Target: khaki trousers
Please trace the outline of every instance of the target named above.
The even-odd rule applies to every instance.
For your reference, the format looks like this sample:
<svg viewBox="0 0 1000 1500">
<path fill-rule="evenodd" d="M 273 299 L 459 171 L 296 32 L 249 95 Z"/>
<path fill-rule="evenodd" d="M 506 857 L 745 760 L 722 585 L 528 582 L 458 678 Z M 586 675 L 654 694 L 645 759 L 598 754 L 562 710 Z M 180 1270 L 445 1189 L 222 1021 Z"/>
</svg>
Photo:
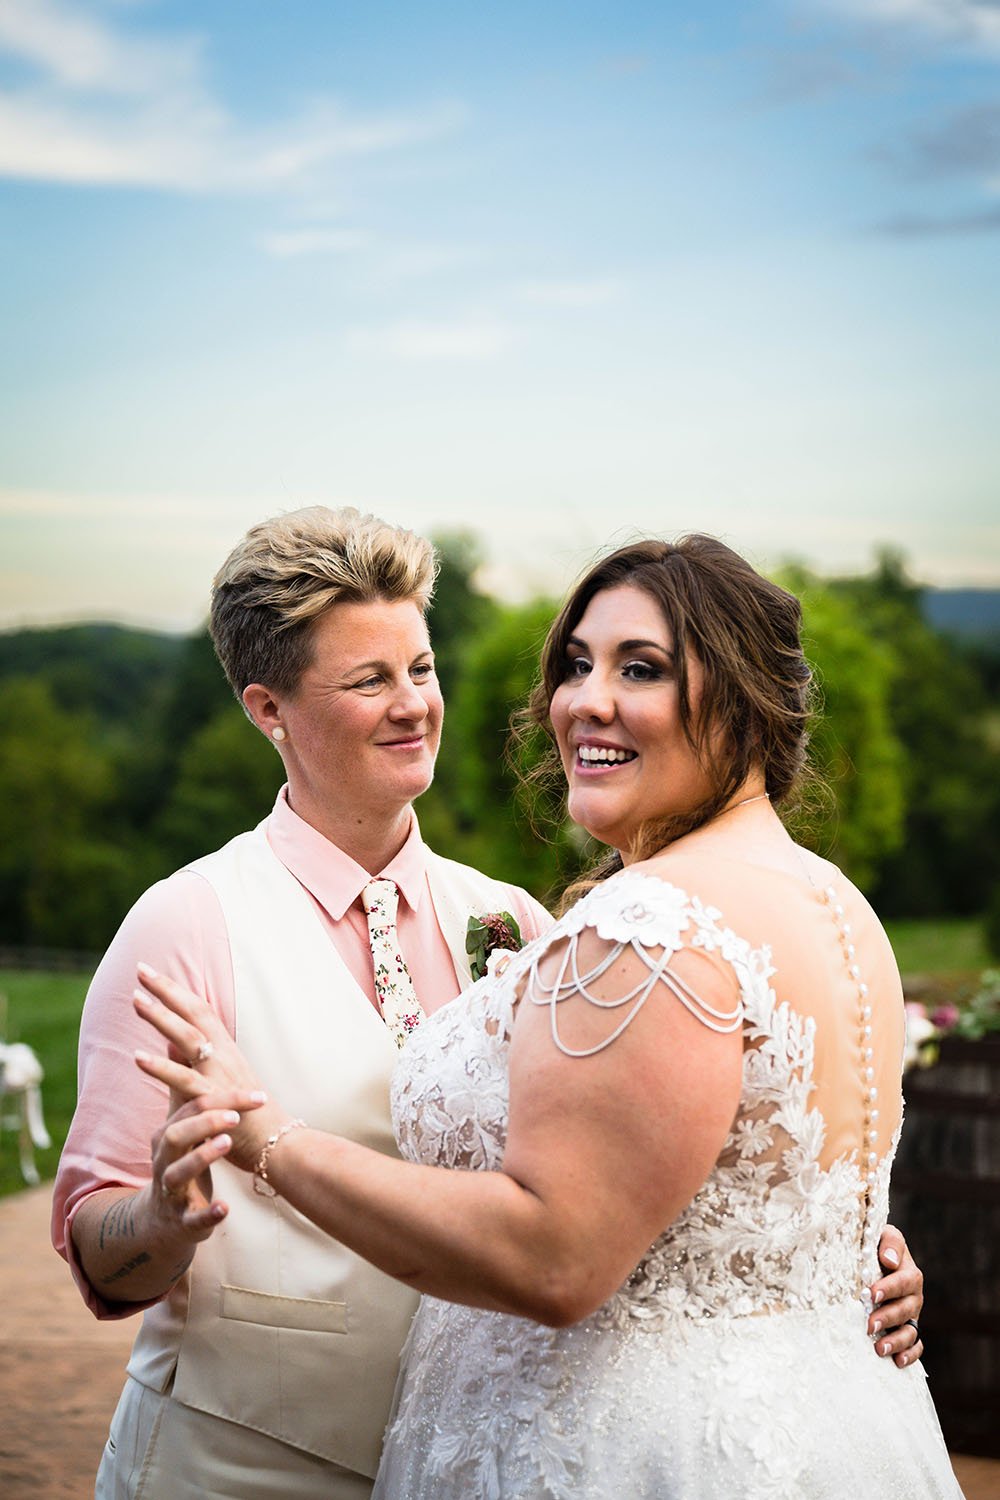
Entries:
<svg viewBox="0 0 1000 1500">
<path fill-rule="evenodd" d="M 95 1500 L 369 1500 L 373 1483 L 369 1478 L 292 1447 L 266 1435 L 178 1403 L 170 1396 L 148 1389 L 129 1377 L 116 1410 L 96 1481 Z"/>
</svg>

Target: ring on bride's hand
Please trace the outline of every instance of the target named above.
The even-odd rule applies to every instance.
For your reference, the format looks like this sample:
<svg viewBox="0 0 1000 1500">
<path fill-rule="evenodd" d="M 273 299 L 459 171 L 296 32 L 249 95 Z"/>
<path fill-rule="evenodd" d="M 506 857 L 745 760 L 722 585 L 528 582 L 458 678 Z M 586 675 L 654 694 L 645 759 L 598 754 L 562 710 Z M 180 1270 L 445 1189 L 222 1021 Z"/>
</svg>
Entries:
<svg viewBox="0 0 1000 1500">
<path fill-rule="evenodd" d="M 203 1040 L 198 1049 L 195 1061 L 197 1063 L 202 1063 L 211 1058 L 214 1052 L 214 1046 L 209 1040 Z"/>
</svg>

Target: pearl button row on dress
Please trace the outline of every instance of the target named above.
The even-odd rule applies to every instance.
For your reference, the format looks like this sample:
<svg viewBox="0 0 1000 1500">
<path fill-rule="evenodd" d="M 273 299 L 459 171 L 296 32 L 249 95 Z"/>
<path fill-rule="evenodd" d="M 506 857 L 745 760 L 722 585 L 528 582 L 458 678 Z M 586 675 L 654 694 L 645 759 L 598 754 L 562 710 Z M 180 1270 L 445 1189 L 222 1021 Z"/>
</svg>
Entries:
<svg viewBox="0 0 1000 1500">
<path fill-rule="evenodd" d="M 862 1249 L 866 1258 L 875 1256 L 879 1231 L 873 1217 L 873 1191 L 877 1176 L 878 1156 L 875 1146 L 878 1136 L 877 1124 L 879 1113 L 877 1106 L 878 1092 L 874 1082 L 872 1035 L 872 1008 L 869 1002 L 869 989 L 856 962 L 856 953 L 850 924 L 845 920 L 844 908 L 832 886 L 827 886 L 819 892 L 836 924 L 847 971 L 857 987 L 860 1070 L 864 1095 L 864 1178 L 866 1187 Z"/>
</svg>

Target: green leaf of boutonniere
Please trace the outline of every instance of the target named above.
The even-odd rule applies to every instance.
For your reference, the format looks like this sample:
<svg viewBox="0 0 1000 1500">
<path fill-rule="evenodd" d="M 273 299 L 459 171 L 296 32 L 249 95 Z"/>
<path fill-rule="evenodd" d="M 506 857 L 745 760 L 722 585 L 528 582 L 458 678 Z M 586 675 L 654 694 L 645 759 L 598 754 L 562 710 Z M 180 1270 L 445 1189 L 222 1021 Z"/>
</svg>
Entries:
<svg viewBox="0 0 1000 1500">
<path fill-rule="evenodd" d="M 481 978 L 487 971 L 489 956 L 496 951 L 518 952 L 523 945 L 519 924 L 510 912 L 503 911 L 495 913 L 487 913 L 480 917 L 473 915 L 468 920 L 466 936 L 466 951 L 470 959 L 470 969 L 473 980 Z"/>
</svg>

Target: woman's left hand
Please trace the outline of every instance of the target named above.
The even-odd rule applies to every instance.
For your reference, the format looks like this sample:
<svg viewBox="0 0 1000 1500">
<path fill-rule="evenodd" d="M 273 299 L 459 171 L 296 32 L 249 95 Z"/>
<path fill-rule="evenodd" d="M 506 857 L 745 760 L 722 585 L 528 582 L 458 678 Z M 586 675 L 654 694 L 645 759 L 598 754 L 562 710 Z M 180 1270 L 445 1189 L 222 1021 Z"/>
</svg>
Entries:
<svg viewBox="0 0 1000 1500">
<path fill-rule="evenodd" d="M 871 1291 L 874 1306 L 868 1321 L 868 1331 L 875 1341 L 876 1352 L 882 1357 L 892 1356 L 899 1367 L 913 1363 L 923 1353 L 923 1344 L 917 1327 L 923 1304 L 923 1275 L 910 1254 L 904 1238 L 894 1226 L 887 1225 L 879 1242 L 879 1260 L 888 1273 L 872 1284 Z"/>
<path fill-rule="evenodd" d="M 238 1124 L 226 1127 L 232 1143 L 226 1158 L 242 1170 L 253 1171 L 267 1137 L 288 1117 L 278 1106 L 269 1103 L 249 1063 L 210 1006 L 181 985 L 143 964 L 137 970 L 143 989 L 136 989 L 133 1001 L 136 1011 L 164 1037 L 168 1044 L 168 1056 L 136 1053 L 136 1061 L 141 1070 L 168 1086 L 175 1102 L 191 1101 L 200 1113 L 215 1109 L 220 1095 L 230 1104 L 235 1090 L 252 1097 L 255 1107 L 241 1114 Z"/>
</svg>

